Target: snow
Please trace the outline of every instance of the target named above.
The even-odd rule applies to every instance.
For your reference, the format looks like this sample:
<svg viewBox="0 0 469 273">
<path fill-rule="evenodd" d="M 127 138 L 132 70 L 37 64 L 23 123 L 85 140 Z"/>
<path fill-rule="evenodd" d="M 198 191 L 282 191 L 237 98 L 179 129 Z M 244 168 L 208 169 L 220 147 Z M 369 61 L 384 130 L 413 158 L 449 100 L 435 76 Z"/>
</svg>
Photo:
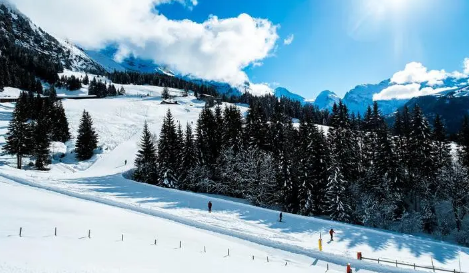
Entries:
<svg viewBox="0 0 469 273">
<path fill-rule="evenodd" d="M 2 92 L 0 92 L 0 98 L 18 98 L 22 91 L 21 89 L 9 87 L 4 87 L 4 91 Z"/>
<path fill-rule="evenodd" d="M 361 272 L 409 272 L 413 271 L 356 260 L 356 252 L 361 251 L 365 257 L 414 262 L 420 265 L 431 265 L 432 258 L 436 266 L 451 270 L 459 268 L 459 258 L 463 271 L 469 271 L 469 249 L 423 237 L 400 234 L 285 213 L 283 223 L 277 222 L 279 212 L 252 206 L 238 200 L 161 188 L 128 180 L 145 120 L 153 133 L 158 133 L 167 110 L 183 125 L 195 122 L 205 104 L 192 96 L 175 98 L 179 105 L 161 105 L 162 87 L 125 85 L 126 96 L 102 99 L 63 100 L 73 139 L 64 144 L 53 143 L 54 160 L 49 172 L 18 170 L 14 168 L 15 159 L 8 155 L 0 155 L 0 220 L 0 237 L 0 271 L 5 272 L 116 272 L 114 265 L 129 271 L 125 261 L 136 260 L 140 268 L 131 272 L 144 272 L 150 268 L 154 271 L 171 272 L 183 272 L 189 268 L 197 268 L 203 246 L 200 240 L 207 234 L 227 241 L 214 242 L 209 248 L 233 249 L 233 253 L 245 253 L 248 261 L 254 250 L 245 248 L 253 248 L 273 256 L 284 264 L 285 259 L 295 260 L 298 270 L 288 266 L 289 272 L 323 272 L 328 262 L 335 271 L 343 272 L 345 263 L 351 262 L 353 267 Z M 99 148 L 92 159 L 78 163 L 72 154 L 80 117 L 85 108 L 90 114 L 99 137 Z M 206 271 L 238 272 L 242 270 L 249 272 L 276 272 L 274 267 L 247 268 L 247 264 L 234 265 L 216 256 L 202 262 Z M 0 106 L 0 147 L 5 143 L 4 136 L 15 104 L 3 102 Z M 194 244 L 194 253 L 173 254 L 171 246 L 179 244 L 175 234 L 190 245 Z M 143 250 L 154 240 L 155 234 L 160 238 L 168 238 L 166 251 Z M 71 231 L 67 238 L 49 238 L 50 231 L 54 226 Z M 89 228 L 96 229 L 99 238 L 89 240 L 77 240 Z M 30 238 L 5 237 L 16 233 L 20 225 L 30 232 Z M 137 241 L 124 248 L 119 240 L 121 232 Z M 333 227 L 338 236 L 334 242 L 328 242 L 327 231 Z M 318 251 L 318 239 L 322 233 L 324 242 L 323 251 Z M 214 205 L 211 215 L 205 211 L 209 199 Z M 190 267 L 182 268 L 182 263 L 173 263 L 185 258 Z M 247 106 L 238 105 L 242 112 L 246 114 Z M 65 252 L 69 256 L 78 255 L 79 259 L 63 257 Z M 240 250 L 236 251 L 232 242 L 238 242 Z M 173 95 L 179 94 L 181 90 L 171 89 Z M 328 126 L 317 126 L 327 133 Z M 133 219 L 130 215 L 141 217 L 146 220 Z M 177 266 L 174 271 L 164 266 Z M 42 189 L 32 189 L 23 185 Z M 67 71 L 68 75 L 76 72 Z M 41 249 L 48 249 L 46 254 Z"/>
<path fill-rule="evenodd" d="M 88 50 L 86 50 L 86 54 L 95 61 L 99 63 L 107 72 L 120 71 L 126 71 L 126 68 L 112 59 L 98 51 Z"/>
<path fill-rule="evenodd" d="M 325 268 L 315 265 L 311 271 L 311 258 L 257 245 L 229 237 L 216 234 L 147 215 L 70 197 L 24 186 L 2 178 L 0 184 L 0 271 L 7 273 L 56 272 L 87 272 L 91 273 L 114 272 L 222 272 L 264 272 L 285 272 L 285 262 L 289 272 L 324 272 Z M 19 227 L 22 227 L 22 237 L 19 237 Z M 91 238 L 88 238 L 88 230 L 91 230 Z M 57 226 L 57 236 L 53 235 Z M 227 253 L 230 248 L 230 255 L 226 257 Z M 269 255 L 269 262 L 265 261 Z"/>
</svg>

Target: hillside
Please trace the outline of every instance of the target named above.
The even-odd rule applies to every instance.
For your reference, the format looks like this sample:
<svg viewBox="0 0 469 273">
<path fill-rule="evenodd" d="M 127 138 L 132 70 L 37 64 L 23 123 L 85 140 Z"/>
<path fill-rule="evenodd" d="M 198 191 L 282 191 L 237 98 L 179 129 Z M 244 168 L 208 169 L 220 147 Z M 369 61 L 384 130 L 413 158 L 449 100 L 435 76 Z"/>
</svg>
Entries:
<svg viewBox="0 0 469 273">
<path fill-rule="evenodd" d="M 196 272 L 220 272 L 220 268 L 229 273 L 240 272 L 284 272 L 286 262 L 288 272 L 325 272 L 324 264 L 317 264 L 311 271 L 310 258 L 250 243 L 228 236 L 223 236 L 163 219 L 127 210 L 78 199 L 18 184 L 8 179 L 0 178 L 0 215 L 2 219 L 0 226 L 0 273 L 77 272 L 102 273 L 107 272 L 171 272 L 175 273 Z M 17 233 L 22 226 L 22 237 Z M 226 256 L 229 247 L 231 256 Z M 330 272 L 342 272 L 337 269 Z M 91 229 L 90 238 L 87 231 Z M 58 231 L 54 237 L 56 227 Z"/>
<path fill-rule="evenodd" d="M 460 256 L 463 269 L 469 267 L 469 249 L 416 236 L 405 235 L 332 222 L 315 218 L 284 214 L 284 223 L 277 222 L 279 212 L 255 207 L 236 200 L 211 195 L 177 191 L 134 182 L 126 178 L 128 171 L 132 169 L 143 122 L 147 121 L 152 132 L 159 132 L 164 114 L 169 108 L 177 121 L 194 123 L 204 104 L 193 97 L 178 98 L 180 105 L 160 105 L 162 88 L 158 87 L 125 85 L 127 96 L 104 99 L 76 100 L 63 100 L 71 131 L 75 137 L 81 112 L 86 109 L 94 119 L 99 138 L 99 152 L 89 161 L 77 162 L 72 153 L 74 146 L 74 139 L 64 144 L 54 143 L 52 150 L 54 155 L 67 154 L 61 161 L 56 156 L 49 172 L 14 169 L 14 157 L 7 155 L 0 156 L 5 165 L 0 166 L 0 176 L 14 184 L 18 183 L 41 188 L 79 198 L 106 204 L 169 220 L 190 226 L 233 237 L 280 250 L 305 255 L 314 260 L 313 265 L 323 268 L 327 262 L 342 272 L 345 263 L 350 262 L 362 272 L 406 272 L 399 268 L 379 266 L 375 263 L 355 260 L 357 251 L 361 251 L 365 257 L 405 261 L 425 265 L 430 265 L 432 258 L 435 266 L 452 269 L 458 268 Z M 0 145 L 4 145 L 4 138 L 9 118 L 13 109 L 13 104 L 5 103 L 1 104 Z M 337 240 L 330 242 L 325 241 L 323 252 L 317 250 L 317 241 L 321 233 L 324 237 L 332 226 L 337 232 Z M 206 214 L 206 204 L 210 199 L 214 204 L 214 213 Z M 116 230 L 113 236 L 119 238 L 120 232 L 139 234 L 138 227 L 135 231 Z M 8 230 L 16 229 L 19 224 L 16 220 L 14 227 L 8 226 Z M 29 251 L 34 255 L 36 247 L 32 247 Z M 42 223 L 44 229 L 50 228 L 46 223 Z M 307 267 L 310 262 L 299 263 Z M 244 113 L 248 109 L 240 106 Z M 176 95 L 178 90 L 170 91 Z M 125 159 L 131 164 L 125 165 Z M 85 247 L 77 251 L 86 251 Z"/>
<path fill-rule="evenodd" d="M 422 109 L 423 112 L 429 119 L 431 123 L 437 114 L 441 116 L 444 121 L 448 131 L 448 133 L 453 134 L 458 133 L 461 127 L 463 117 L 469 113 L 469 87 L 465 87 L 452 91 L 448 92 L 439 96 L 425 96 L 414 98 L 407 102 L 405 105 L 412 109 L 415 105 L 419 105 Z"/>
<path fill-rule="evenodd" d="M 4 1 L 0 1 L 0 36 L 4 46 L 10 47 L 14 45 L 18 46 L 24 49 L 32 51 L 39 56 L 43 55 L 53 60 L 59 61 L 63 67 L 73 70 L 85 71 L 95 73 L 102 73 L 104 70 L 100 65 L 85 54 L 81 49 L 66 41 L 55 38 L 36 25 L 27 17 L 11 5 Z"/>
</svg>

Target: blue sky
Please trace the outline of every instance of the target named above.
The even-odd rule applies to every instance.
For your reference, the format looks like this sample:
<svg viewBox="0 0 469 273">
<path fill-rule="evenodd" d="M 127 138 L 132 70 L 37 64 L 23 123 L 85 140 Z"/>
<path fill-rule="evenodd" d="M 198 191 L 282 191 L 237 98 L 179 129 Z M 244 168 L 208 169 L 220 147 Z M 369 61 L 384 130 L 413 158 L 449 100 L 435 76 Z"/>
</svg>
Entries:
<svg viewBox="0 0 469 273">
<path fill-rule="evenodd" d="M 396 72 L 403 69 L 407 63 L 414 61 L 422 63 L 430 69 L 443 69 L 447 71 L 462 70 L 462 63 L 465 57 L 469 57 L 469 1 L 460 0 L 302 0 L 274 1 L 268 0 L 199 0 L 197 5 L 190 9 L 177 4 L 162 5 L 158 7 L 159 12 L 171 19 L 188 19 L 201 23 L 211 14 L 223 18 L 234 17 L 244 12 L 254 17 L 266 18 L 280 27 L 277 31 L 280 37 L 273 55 L 263 60 L 263 65 L 245 69 L 252 82 L 277 83 L 307 98 L 314 98 L 321 90 L 330 89 L 341 96 L 355 85 L 365 83 L 375 83 L 391 77 Z M 289 45 L 283 45 L 283 40 L 290 34 L 294 34 L 294 41 Z M 369 1 L 388 1 L 397 3 L 386 3 L 381 6 L 370 6 Z M 354 26 L 361 21 L 363 25 L 354 31 Z"/>
<path fill-rule="evenodd" d="M 199 78 L 227 82 L 237 87 L 247 80 L 258 85 L 251 87 L 262 92 L 271 90 L 261 82 L 271 87 L 282 86 L 307 98 L 315 98 L 320 91 L 329 89 L 341 96 L 358 84 L 376 83 L 389 78 L 396 78 L 392 81 L 400 85 L 399 96 L 420 91 L 415 84 L 424 80 L 434 82 L 436 88 L 425 92 L 436 92 L 440 81 L 456 70 L 469 76 L 469 0 L 131 0 L 13 0 L 15 5 L 41 27 L 57 37 L 65 38 L 87 49 L 101 50 L 111 44 L 118 45 L 118 51 L 114 57 L 117 62 L 131 55 L 159 63 L 183 74 L 190 74 Z M 283 43 L 289 37 L 294 37 L 290 44 Z M 397 92 L 393 91 L 386 93 L 386 98 Z"/>
</svg>

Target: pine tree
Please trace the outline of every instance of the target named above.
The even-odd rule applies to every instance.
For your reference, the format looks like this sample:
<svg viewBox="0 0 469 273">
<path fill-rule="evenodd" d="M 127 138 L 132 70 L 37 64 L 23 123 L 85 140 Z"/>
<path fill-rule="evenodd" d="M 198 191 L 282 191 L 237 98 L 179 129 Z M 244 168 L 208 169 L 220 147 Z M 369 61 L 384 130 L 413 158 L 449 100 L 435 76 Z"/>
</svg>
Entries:
<svg viewBox="0 0 469 273">
<path fill-rule="evenodd" d="M 225 107 L 224 112 L 223 123 L 221 127 L 222 129 L 222 146 L 228 147 L 232 148 L 236 154 L 241 148 L 242 144 L 243 133 L 242 118 L 240 110 L 235 106 L 228 106 L 230 107 Z"/>
<path fill-rule="evenodd" d="M 437 168 L 439 169 L 446 165 L 451 164 L 451 148 L 447 140 L 445 127 L 440 115 L 437 114 L 434 121 L 433 125 L 432 138 L 433 139 L 436 151 L 436 156 L 435 160 Z"/>
<path fill-rule="evenodd" d="M 54 85 L 51 85 L 48 90 L 48 94 L 49 100 L 53 102 L 57 101 L 57 93 Z"/>
<path fill-rule="evenodd" d="M 220 106 L 217 105 L 215 108 L 214 115 L 215 120 L 214 129 L 214 144 L 213 142 L 214 147 L 217 151 L 221 151 L 222 149 L 224 130 L 224 118 L 222 114 L 222 110 Z"/>
<path fill-rule="evenodd" d="M 432 140 L 432 134 L 428 122 L 424 116 L 419 106 L 417 105 L 413 108 L 412 129 L 409 141 L 410 155 L 412 159 L 410 165 L 411 169 L 410 186 L 411 199 L 414 206 L 414 210 L 423 213 L 423 218 L 425 230 L 429 232 L 433 229 L 434 223 L 434 211 L 433 202 L 435 190 L 437 186 L 437 182 L 435 178 L 438 172 L 437 166 L 435 160 L 435 146 Z"/>
<path fill-rule="evenodd" d="M 265 152 L 259 150 L 257 157 L 257 179 L 254 183 L 254 185 L 250 185 L 247 191 L 247 199 L 251 201 L 253 204 L 267 207 L 277 205 L 280 198 L 279 194 L 276 190 L 277 187 L 275 177 L 275 170 L 274 159 L 271 153 Z"/>
<path fill-rule="evenodd" d="M 89 83 L 89 79 L 88 74 L 86 74 L 82 81 L 82 82 L 84 85 L 88 85 Z"/>
<path fill-rule="evenodd" d="M 469 213 L 469 191 L 465 190 L 469 188 L 469 180 L 468 171 L 467 167 L 463 166 L 459 161 L 455 161 L 448 165 L 444 166 L 440 172 L 437 178 L 440 182 L 442 186 L 442 190 L 445 194 L 444 198 L 447 200 L 451 200 L 451 202 L 453 213 L 456 224 L 457 232 L 461 231 L 463 220 L 465 216 Z"/>
<path fill-rule="evenodd" d="M 156 150 L 153 138 L 148 128 L 146 120 L 144 124 L 143 132 L 140 144 L 140 148 L 137 153 L 135 161 L 135 165 L 136 169 L 132 176 L 134 180 L 146 183 L 152 184 L 156 184 L 157 174 L 157 169 Z"/>
<path fill-rule="evenodd" d="M 246 123 L 244 133 L 244 145 L 248 147 L 257 147 L 262 150 L 269 150 L 268 137 L 269 139 L 269 129 L 267 119 L 264 110 L 260 104 L 256 102 L 257 103 L 253 103 L 248 111 L 246 118 Z"/>
<path fill-rule="evenodd" d="M 61 101 L 57 101 L 53 106 L 50 115 L 50 120 L 52 121 L 51 128 L 52 128 L 51 133 L 51 140 L 54 141 L 64 142 L 68 141 L 71 137 L 69 130 L 69 124 Z"/>
<path fill-rule="evenodd" d="M 350 197 L 347 193 L 347 182 L 344 177 L 337 163 L 333 162 L 329 170 L 330 175 L 329 176 L 326 195 L 327 212 L 331 219 L 332 220 L 344 222 L 351 222 L 351 218 L 352 210 L 348 202 Z"/>
<path fill-rule="evenodd" d="M 42 112 L 36 122 L 34 122 L 33 131 L 33 143 L 34 141 L 33 154 L 36 157 L 35 166 L 38 170 L 45 170 L 45 166 L 49 163 L 49 154 L 50 140 L 48 126 L 47 113 Z"/>
<path fill-rule="evenodd" d="M 159 177 L 163 179 L 162 185 L 168 187 L 172 188 L 177 186 L 178 180 L 178 176 L 177 172 L 179 169 L 178 162 L 179 164 L 179 152 L 183 143 L 179 143 L 179 142 L 173 117 L 169 109 L 163 121 L 163 124 L 160 133 L 158 144 L 158 151 L 157 162 L 159 173 Z"/>
<path fill-rule="evenodd" d="M 461 164 L 467 168 L 469 168 L 469 115 L 465 115 L 459 134 L 459 143 L 460 147 L 459 152 L 459 158 L 461 162 Z"/>
<path fill-rule="evenodd" d="M 84 110 L 79 126 L 77 139 L 76 146 L 76 156 L 78 160 L 86 160 L 91 158 L 93 154 L 94 149 L 97 149 L 98 137 L 93 126 L 93 122 L 91 117 L 88 112 Z"/>
<path fill-rule="evenodd" d="M 170 96 L 168 87 L 165 86 L 163 89 L 162 96 L 163 99 L 166 100 L 170 99 Z"/>
<path fill-rule="evenodd" d="M 196 140 L 196 144 L 198 152 L 198 162 L 202 165 L 207 166 L 210 171 L 214 171 L 214 166 L 218 157 L 220 153 L 220 149 L 217 144 L 216 135 L 216 131 L 217 125 L 212 111 L 208 108 L 204 108 L 200 114 L 197 122 L 196 133 L 197 137 Z"/>
<path fill-rule="evenodd" d="M 22 168 L 22 156 L 28 155 L 32 153 L 32 132 L 31 125 L 28 119 L 28 114 L 25 109 L 23 104 L 25 103 L 25 95 L 24 92 L 21 99 L 21 96 L 17 103 L 14 111 L 13 116 L 9 124 L 8 131 L 6 135 L 6 143 L 2 150 L 6 151 L 9 154 L 16 154 L 17 158 L 17 168 L 20 169 Z"/>
<path fill-rule="evenodd" d="M 184 190 L 189 188 L 189 184 L 187 180 L 188 175 L 197 164 L 197 154 L 194 137 L 193 135 L 192 128 L 189 123 L 187 123 L 185 132 L 183 149 L 182 154 L 182 160 L 181 169 L 182 171 L 180 181 L 180 188 Z"/>
</svg>

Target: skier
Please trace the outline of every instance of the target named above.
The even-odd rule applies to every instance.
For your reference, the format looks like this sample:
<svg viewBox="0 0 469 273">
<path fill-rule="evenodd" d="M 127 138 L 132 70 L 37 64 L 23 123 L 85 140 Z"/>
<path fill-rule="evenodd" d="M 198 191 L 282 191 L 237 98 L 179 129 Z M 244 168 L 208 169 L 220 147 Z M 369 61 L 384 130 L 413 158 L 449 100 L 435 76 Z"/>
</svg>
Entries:
<svg viewBox="0 0 469 273">
<path fill-rule="evenodd" d="M 331 241 L 333 241 L 333 235 L 335 232 L 331 227 L 331 231 L 330 229 L 329 233 L 331 237 Z"/>
<path fill-rule="evenodd" d="M 282 222 L 282 218 L 283 218 L 282 212 L 280 212 L 279 218 L 279 222 Z"/>
<path fill-rule="evenodd" d="M 210 200 L 208 203 L 208 209 L 209 213 L 211 213 L 212 207 L 212 203 Z"/>
<path fill-rule="evenodd" d="M 125 166 L 127 164 L 127 160 L 125 160 Z"/>
</svg>

